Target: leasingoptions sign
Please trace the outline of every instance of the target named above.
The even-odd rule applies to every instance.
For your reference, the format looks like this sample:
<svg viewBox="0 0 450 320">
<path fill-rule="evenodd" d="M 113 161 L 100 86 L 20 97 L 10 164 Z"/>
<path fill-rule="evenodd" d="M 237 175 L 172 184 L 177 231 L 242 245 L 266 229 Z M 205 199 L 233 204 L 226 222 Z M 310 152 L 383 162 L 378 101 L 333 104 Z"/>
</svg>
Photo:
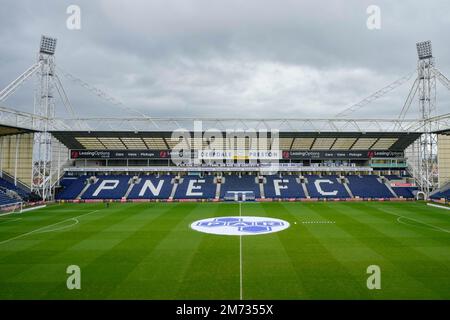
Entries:
<svg viewBox="0 0 450 320">
<path fill-rule="evenodd" d="M 189 158 L 192 156 L 205 160 L 220 159 L 237 159 L 241 158 L 250 159 L 261 159 L 266 160 L 283 158 L 284 159 L 357 159 L 384 158 L 404 158 L 404 152 L 388 151 L 376 151 L 372 150 L 354 151 L 315 151 L 285 150 L 280 152 L 268 150 L 269 151 L 256 151 L 242 152 L 232 151 L 223 152 L 203 150 L 199 154 L 196 150 L 191 153 L 185 150 L 177 152 L 176 156 L 179 158 Z M 70 150 L 70 158 L 73 159 L 164 159 L 171 158 L 175 151 L 167 150 L 94 150 L 80 149 L 80 150 Z"/>
<path fill-rule="evenodd" d="M 70 150 L 70 158 L 73 159 L 147 159 L 145 158 L 159 159 L 170 158 L 170 150 L 86 150 L 82 149 L 80 150 Z"/>
<path fill-rule="evenodd" d="M 391 151 L 387 150 L 387 151 L 364 150 L 356 151 L 309 151 L 311 150 L 305 151 L 294 150 L 292 151 L 283 151 L 283 158 L 286 159 L 359 159 L 382 158 L 404 158 L 404 152 Z"/>
<path fill-rule="evenodd" d="M 191 229 L 201 232 L 219 235 L 255 235 L 272 233 L 281 231 L 288 228 L 290 224 L 284 220 L 264 217 L 244 216 L 232 216 L 228 217 L 219 217 L 200 220 L 196 221 L 191 224 Z"/>
</svg>

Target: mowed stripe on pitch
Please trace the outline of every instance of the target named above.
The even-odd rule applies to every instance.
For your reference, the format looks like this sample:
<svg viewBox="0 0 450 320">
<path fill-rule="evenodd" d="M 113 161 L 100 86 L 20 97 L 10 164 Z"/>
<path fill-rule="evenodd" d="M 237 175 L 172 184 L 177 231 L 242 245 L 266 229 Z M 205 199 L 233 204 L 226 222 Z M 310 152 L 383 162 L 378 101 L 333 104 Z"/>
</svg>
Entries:
<svg viewBox="0 0 450 320">
<path fill-rule="evenodd" d="M 292 234 L 278 234 L 281 240 L 291 258 L 306 291 L 308 299 L 333 299 L 337 294 L 344 299 L 359 298 L 369 298 L 369 293 L 366 287 L 364 276 L 359 276 L 347 262 L 347 260 L 335 254 L 335 250 L 339 250 L 342 247 L 351 246 L 357 243 L 353 237 L 341 231 L 338 224 L 344 222 L 336 216 L 336 224 L 316 224 L 306 225 L 297 223 L 298 231 Z M 287 209 L 285 219 L 297 219 L 298 222 L 303 220 L 305 217 L 317 219 L 329 219 L 321 214 L 328 209 L 323 206 L 317 206 L 310 204 L 300 207 L 287 203 L 283 206 Z M 312 256 L 312 260 L 307 258 Z"/>
<path fill-rule="evenodd" d="M 155 243 L 153 249 L 148 251 L 129 273 L 119 286 L 111 293 L 110 298 L 119 298 L 126 292 L 132 298 L 142 298 L 144 294 L 148 298 L 169 299 L 175 297 L 186 270 L 196 251 L 199 243 L 199 239 L 193 236 L 192 231 L 189 227 L 190 223 L 203 214 L 201 211 L 207 209 L 196 203 L 192 203 L 178 208 L 175 215 L 171 212 L 166 213 L 166 218 L 168 214 L 172 215 L 172 224 L 166 228 L 168 232 Z M 136 286 L 140 286 L 142 290 L 133 292 L 129 288 L 129 283 L 135 283 Z"/>
<path fill-rule="evenodd" d="M 414 235 L 424 238 L 414 230 L 404 230 L 405 226 L 397 223 L 395 219 L 386 223 L 367 223 L 360 212 L 365 212 L 365 215 L 373 215 L 379 218 L 379 216 L 376 212 L 379 208 L 371 208 L 362 203 L 357 208 L 348 206 L 336 208 L 337 213 L 344 215 L 348 218 L 351 223 L 347 225 L 342 226 L 348 233 L 352 234 L 362 242 L 383 257 L 385 261 L 380 261 L 380 268 L 385 270 L 385 281 L 384 289 L 401 298 L 414 298 L 425 293 L 431 297 L 440 298 L 441 290 L 436 290 L 435 285 L 431 284 L 440 277 L 436 272 L 445 271 L 446 267 L 438 262 L 431 262 L 429 257 L 425 256 L 422 252 L 415 250 L 413 245 L 409 245 L 405 243 L 405 239 Z M 436 270 L 430 273 L 427 269 L 430 265 L 428 262 L 437 267 Z M 407 232 L 406 238 L 404 232 Z M 376 261 L 372 264 L 377 264 Z"/>
<path fill-rule="evenodd" d="M 238 237 L 210 235 L 193 231 L 189 227 L 191 222 L 202 218 L 236 215 L 239 206 L 234 203 L 114 203 L 107 209 L 101 204 L 63 205 L 21 215 L 24 219 L 8 225 L 0 226 L 0 234 L 15 236 L 74 216 L 68 209 L 90 210 L 101 209 L 103 213 L 86 216 L 83 222 L 74 227 L 57 232 L 37 233 L 7 243 L 4 250 L 0 250 L 0 298 L 62 298 L 66 299 L 81 298 L 172 298 L 238 299 L 240 294 Z M 447 222 L 447 216 L 423 209 L 423 205 L 407 203 L 403 206 L 399 203 L 301 203 L 243 203 L 242 210 L 244 215 L 267 216 L 283 219 L 291 223 L 291 227 L 276 234 L 243 237 L 242 250 L 243 274 L 242 283 L 244 299 L 273 298 L 299 299 L 310 298 L 388 298 L 449 298 L 450 273 L 449 256 L 444 254 L 450 243 L 446 233 L 401 224 L 396 221 L 396 217 L 383 211 L 390 211 L 441 226 Z M 65 268 L 70 264 L 79 264 L 82 269 L 82 291 L 69 291 L 65 286 L 66 277 Z M 382 290 L 369 291 L 366 287 L 366 269 L 369 264 L 380 264 L 382 275 Z M 301 224 L 305 219 L 318 220 L 334 220 L 335 224 Z M 428 247 L 433 254 L 425 253 Z"/>
<path fill-rule="evenodd" d="M 101 230 L 107 228 L 111 225 L 121 223 L 132 215 L 123 213 L 129 212 L 130 206 L 122 206 L 117 208 L 103 211 L 101 215 L 96 216 L 92 216 L 76 229 L 59 232 L 43 234 L 39 234 L 39 240 L 32 242 L 33 246 L 27 248 L 26 251 L 30 253 L 27 259 L 27 263 L 23 265 L 23 250 L 18 249 L 13 251 L 7 256 L 0 255 L 0 268 L 6 267 L 10 272 L 4 274 L 0 273 L 0 279 L 4 280 L 2 293 L 7 293 L 6 287 L 8 282 L 12 282 L 9 287 L 11 290 L 20 287 L 19 283 L 30 281 L 37 275 L 42 279 L 49 279 L 48 283 L 42 284 L 40 292 L 29 298 L 37 298 L 46 294 L 46 292 L 55 287 L 60 288 L 64 283 L 64 290 L 58 290 L 62 292 L 66 291 L 65 284 L 66 275 L 64 270 L 68 265 L 73 264 L 85 265 L 86 261 L 92 260 L 104 251 L 93 245 L 88 252 L 78 250 L 72 251 L 71 248 L 75 247 L 80 243 L 91 237 L 98 237 Z M 26 294 L 31 289 L 25 286 L 22 294 Z M 27 242 L 31 240 L 20 239 L 16 242 Z M 7 266 L 15 265 L 14 271 Z M 104 204 L 96 206 L 100 208 L 104 208 Z"/>
<path fill-rule="evenodd" d="M 44 298 L 57 298 L 63 292 L 63 297 L 73 298 L 84 297 L 91 299 L 108 298 L 121 283 L 127 278 L 130 273 L 160 241 L 171 228 L 178 212 L 177 205 L 170 205 L 166 206 L 156 203 L 146 208 L 144 203 L 136 205 L 144 212 L 134 211 L 136 204 L 115 214 L 120 217 L 117 221 L 105 228 L 82 245 L 78 243 L 76 250 L 72 250 L 73 254 L 77 251 L 88 252 L 96 247 L 96 239 L 108 238 L 113 241 L 110 246 L 104 248 L 94 256 L 83 262 L 82 267 L 85 282 L 95 284 L 83 287 L 83 292 L 78 292 L 63 290 L 64 284 L 48 293 Z M 128 289 L 132 288 L 143 295 L 143 287 L 133 288 L 132 283 L 128 283 Z M 126 225 L 130 226 L 126 231 L 119 230 Z M 141 219 L 144 215 L 147 219 Z M 126 294 L 125 290 L 122 294 Z"/>
</svg>

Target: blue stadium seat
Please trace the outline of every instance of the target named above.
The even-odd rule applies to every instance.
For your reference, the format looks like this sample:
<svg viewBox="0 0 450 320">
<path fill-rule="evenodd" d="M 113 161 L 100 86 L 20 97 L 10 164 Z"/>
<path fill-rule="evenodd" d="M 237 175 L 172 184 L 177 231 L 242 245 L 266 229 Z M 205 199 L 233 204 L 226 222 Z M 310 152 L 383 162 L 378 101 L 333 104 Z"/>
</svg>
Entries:
<svg viewBox="0 0 450 320">
<path fill-rule="evenodd" d="M 68 188 L 73 182 L 77 181 L 79 177 L 73 177 L 65 176 L 61 178 L 60 182 L 60 186 L 64 188 Z"/>
<path fill-rule="evenodd" d="M 338 176 L 334 175 L 329 175 L 321 177 L 317 175 L 304 175 L 308 182 L 306 185 L 308 191 L 311 198 L 337 198 L 350 198 L 350 196 L 344 186 L 344 185 L 338 182 Z"/>
<path fill-rule="evenodd" d="M 18 200 L 12 198 L 7 195 L 1 190 L 0 191 L 0 206 L 6 205 L 19 202 L 18 201 Z"/>
<path fill-rule="evenodd" d="M 182 183 L 178 185 L 174 198 L 177 199 L 214 199 L 215 197 L 216 187 L 218 185 L 214 183 L 214 176 L 206 176 L 202 178 L 198 176 L 184 176 Z"/>
<path fill-rule="evenodd" d="M 405 198 L 414 198 L 413 190 L 417 190 L 417 187 L 392 187 L 392 188 L 397 195 L 397 196 Z"/>
<path fill-rule="evenodd" d="M 252 192 L 255 198 L 261 198 L 259 187 L 259 184 L 255 182 L 255 176 L 251 175 L 245 175 L 240 177 L 237 175 L 225 175 L 225 182 L 221 186 L 221 190 L 220 195 L 221 199 L 224 199 L 225 195 L 229 194 L 229 192 L 237 191 L 241 191 Z"/>
<path fill-rule="evenodd" d="M 128 189 L 129 185 L 128 183 L 131 177 L 126 175 L 109 175 L 107 176 L 99 176 L 97 181 L 88 188 L 81 198 L 86 200 L 87 199 L 120 199 L 125 196 L 125 194 Z"/>
<path fill-rule="evenodd" d="M 127 199 L 169 199 L 173 188 L 172 181 L 175 175 L 145 175 L 140 177 L 140 181 L 133 188 Z M 89 187 L 81 199 L 120 199 L 124 197 L 129 187 L 130 175 L 109 175 L 107 176 L 99 176 L 97 182 Z M 193 175 L 183 176 L 183 182 L 178 185 L 173 199 L 214 199 L 216 190 L 213 176 L 206 176 L 202 178 Z M 265 177 L 267 182 L 263 185 L 266 198 L 280 199 L 297 198 L 306 198 L 303 188 L 296 180 L 296 176 L 269 175 Z M 346 189 L 338 180 L 338 175 L 329 175 L 321 177 L 317 175 L 306 175 L 307 182 L 306 187 L 311 198 L 351 198 Z M 352 175 L 347 177 L 348 185 L 354 196 L 362 198 L 395 198 L 386 185 L 378 181 L 378 177 L 374 175 L 358 176 Z M 234 192 L 247 192 L 248 199 L 261 198 L 259 185 L 255 180 L 255 175 L 244 175 L 240 177 L 236 175 L 225 175 L 225 180 L 221 187 L 220 198 L 233 198 Z M 79 195 L 85 186 L 88 176 L 84 175 L 77 178 L 64 177 L 60 184 L 65 188 L 55 197 L 59 200 L 73 200 Z M 414 198 L 413 192 L 417 188 L 407 187 L 393 187 L 394 193 L 404 198 Z M 437 193 L 432 198 L 450 197 L 450 190 L 442 194 Z"/>
<path fill-rule="evenodd" d="M 280 175 L 270 175 L 266 176 L 265 175 L 266 181 L 264 185 L 265 197 L 274 199 L 293 198 L 306 198 L 302 187 L 296 180 L 296 176 L 284 176 L 280 177 Z"/>
<path fill-rule="evenodd" d="M 173 185 L 171 182 L 174 177 L 173 175 L 162 175 L 158 177 L 155 175 L 145 175 L 140 177 L 141 181 L 134 186 L 127 199 L 168 199 L 172 191 Z"/>
<path fill-rule="evenodd" d="M 387 187 L 387 186 L 382 183 L 378 181 L 378 177 L 374 175 L 365 175 L 361 176 L 351 175 L 347 177 L 349 182 L 348 185 L 354 196 L 358 196 L 361 198 L 394 198 L 394 197 Z"/>
<path fill-rule="evenodd" d="M 27 200 L 28 200 L 30 196 L 30 192 L 23 189 L 6 180 L 2 178 L 0 178 L 0 187 L 11 190 L 17 193 L 22 199 Z"/>
<path fill-rule="evenodd" d="M 73 200 L 78 196 L 85 186 L 87 177 L 89 176 L 83 175 L 68 183 L 61 183 L 61 185 L 65 185 L 64 189 L 57 194 L 56 197 L 57 200 Z"/>
<path fill-rule="evenodd" d="M 450 199 L 450 189 L 447 189 L 447 190 L 440 192 L 438 192 L 430 196 L 431 199 L 439 199 L 444 198 L 448 200 Z"/>
</svg>

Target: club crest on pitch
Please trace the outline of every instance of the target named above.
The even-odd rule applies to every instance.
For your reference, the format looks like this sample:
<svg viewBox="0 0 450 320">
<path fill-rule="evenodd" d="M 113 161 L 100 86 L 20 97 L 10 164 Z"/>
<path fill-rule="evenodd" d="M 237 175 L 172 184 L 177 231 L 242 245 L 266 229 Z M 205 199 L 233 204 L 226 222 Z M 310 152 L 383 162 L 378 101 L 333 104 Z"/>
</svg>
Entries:
<svg viewBox="0 0 450 320">
<path fill-rule="evenodd" d="M 263 217 L 245 216 L 231 216 L 229 217 L 222 217 L 210 218 L 196 221 L 191 224 L 191 229 L 201 232 L 220 235 L 255 235 L 272 233 L 281 231 L 288 228 L 291 225 L 286 221 L 279 219 Z"/>
</svg>

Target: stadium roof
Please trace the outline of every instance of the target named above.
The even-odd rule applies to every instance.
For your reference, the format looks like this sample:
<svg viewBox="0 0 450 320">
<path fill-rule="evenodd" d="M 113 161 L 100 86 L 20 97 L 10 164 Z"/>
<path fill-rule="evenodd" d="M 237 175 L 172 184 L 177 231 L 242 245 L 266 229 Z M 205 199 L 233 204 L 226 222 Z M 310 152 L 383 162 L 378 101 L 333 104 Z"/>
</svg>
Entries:
<svg viewBox="0 0 450 320">
<path fill-rule="evenodd" d="M 423 130 L 423 121 L 419 119 L 382 119 L 318 118 L 273 118 L 269 119 L 257 118 L 204 118 L 200 117 L 184 118 L 175 117 L 163 118 L 153 118 L 147 117 L 131 118 L 126 116 L 118 118 L 101 117 L 97 118 L 51 118 L 11 109 L 0 105 L 0 125 L 15 126 L 37 131 L 44 127 L 48 127 L 50 131 L 125 131 L 135 132 L 156 131 L 164 132 L 180 129 L 192 130 L 200 124 L 204 130 L 216 129 L 221 130 L 230 130 L 254 128 L 256 130 L 264 129 L 268 130 L 275 129 L 281 132 L 419 132 Z M 450 113 L 433 119 L 437 123 L 441 123 L 438 128 L 450 128 Z"/>
<path fill-rule="evenodd" d="M 15 127 L 2 125 L 0 125 L 0 126 L 0 136 L 12 135 L 34 132 L 31 130 Z"/>
<path fill-rule="evenodd" d="M 421 133 L 373 132 L 366 133 L 360 132 L 279 132 L 279 147 L 283 150 L 381 150 L 402 151 L 419 137 Z M 105 131 L 100 132 L 80 131 L 59 131 L 57 132 L 52 132 L 53 136 L 70 149 L 98 149 L 121 150 L 129 149 L 132 150 L 162 150 L 171 149 L 179 142 L 171 140 L 172 132 L 149 131 L 147 132 L 133 132 L 125 131 L 121 132 Z M 247 139 L 246 145 L 250 144 L 252 139 Z M 203 140 L 201 145 L 205 145 L 207 142 Z M 195 139 L 191 132 L 191 136 Z"/>
</svg>

